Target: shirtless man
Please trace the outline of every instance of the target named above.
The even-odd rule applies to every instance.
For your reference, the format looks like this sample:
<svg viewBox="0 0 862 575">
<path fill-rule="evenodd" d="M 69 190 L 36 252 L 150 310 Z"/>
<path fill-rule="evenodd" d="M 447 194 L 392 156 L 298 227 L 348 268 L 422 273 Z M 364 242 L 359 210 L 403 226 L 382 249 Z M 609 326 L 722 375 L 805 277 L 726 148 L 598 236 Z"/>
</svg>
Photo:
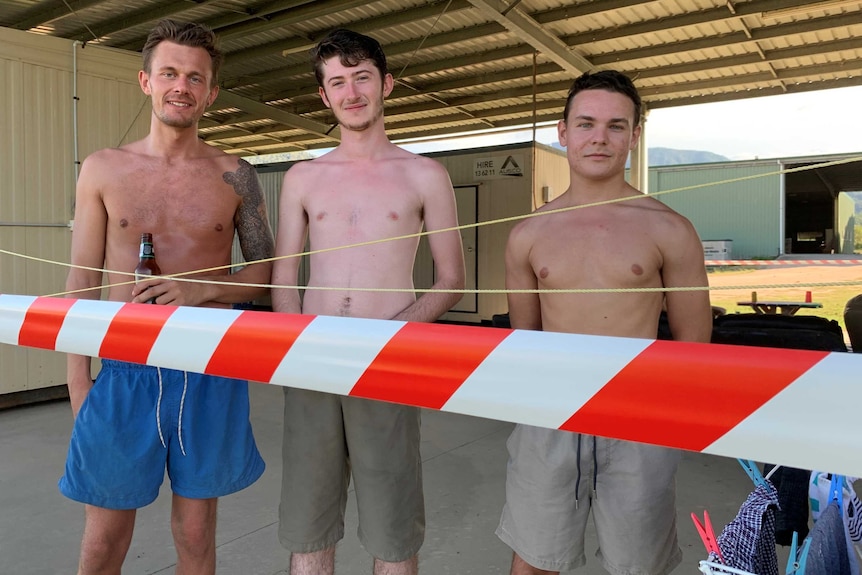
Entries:
<svg viewBox="0 0 862 575">
<path fill-rule="evenodd" d="M 68 356 L 68 386 L 75 423 L 65 473 L 59 484 L 62 494 L 86 504 L 86 518 L 78 574 L 119 574 L 131 541 L 136 511 L 156 499 L 167 465 L 173 493 L 171 524 L 177 555 L 177 574 L 214 574 L 217 498 L 247 487 L 262 475 L 265 466 L 256 447 L 249 420 L 248 383 L 106 360 L 94 385 L 91 379 L 89 356 Z M 84 161 L 78 182 L 71 260 L 74 265 L 132 273 L 138 261 L 141 233 L 152 232 L 157 260 L 164 275 L 229 265 L 234 232 L 238 234 L 246 261 L 271 258 L 274 244 L 256 171 L 247 163 L 204 144 L 197 136 L 197 123 L 218 94 L 217 75 L 222 58 L 211 31 L 201 26 L 164 20 L 157 25 L 144 45 L 140 87 L 152 100 L 151 130 L 147 138 L 119 148 L 99 150 Z M 231 276 L 226 269 L 192 277 L 220 282 L 213 285 L 154 278 L 134 286 L 112 285 L 106 295 L 112 301 L 196 306 L 225 307 L 262 295 L 265 290 L 237 283 L 268 284 L 271 264 L 251 264 Z M 102 272 L 72 267 L 67 280 L 68 291 L 100 287 Z M 128 282 L 130 276 L 107 272 L 109 284 Z M 98 300 L 99 288 L 71 296 Z"/>
<path fill-rule="evenodd" d="M 321 393 L 285 388 L 283 480 L 279 531 L 281 543 L 292 552 L 290 575 L 332 575 L 336 542 L 342 539 L 347 490 L 352 470 L 359 513 L 359 538 L 373 558 L 375 575 L 417 574 L 417 553 L 424 539 L 424 508 L 419 450 L 419 412 L 417 408 Z M 308 232 L 311 250 L 344 246 L 421 232 L 423 224 L 430 231 L 457 226 L 454 192 L 446 170 L 437 162 L 407 152 L 389 142 L 384 129 L 383 100 L 394 88 L 382 49 L 374 39 L 346 30 L 337 30 L 321 41 L 312 53 L 321 98 L 340 123 L 342 141 L 336 149 L 314 160 L 296 164 L 285 175 L 281 195 L 276 254 L 281 256 L 303 252 Z M 297 289 L 273 289 L 274 309 L 280 312 L 432 322 L 456 303 L 462 295 L 443 291 L 463 289 L 466 276 L 459 232 L 452 231 L 428 235 L 436 273 L 435 291 L 415 298 L 412 277 L 418 237 L 312 254 L 309 286 L 346 288 L 332 291 L 308 289 L 301 303 Z M 273 284 L 297 286 L 299 258 L 277 259 L 273 272 Z M 401 288 L 402 292 L 355 291 L 348 288 Z"/>
<path fill-rule="evenodd" d="M 614 70 L 582 75 L 573 83 L 558 131 L 560 144 L 566 147 L 571 184 L 564 194 L 538 210 L 542 212 L 625 198 L 629 200 L 525 219 L 512 230 L 506 250 L 506 289 L 653 288 L 708 286 L 701 243 L 690 222 L 661 203 L 643 195 L 624 180 L 625 163 L 640 134 L 641 101 L 631 80 Z M 598 534 L 598 556 L 608 573 L 658 575 L 668 573 L 682 560 L 676 537 L 675 480 L 679 452 L 660 447 L 519 425 L 508 442 L 507 498 L 497 535 L 515 551 L 511 575 L 559 573 L 585 564 L 584 532 L 591 507 Z M 508 300 L 512 327 L 522 329 L 654 339 L 664 301 L 675 340 L 709 342 L 712 315 L 707 291 L 677 292 L 510 294 Z M 572 384 L 577 386 L 577 374 L 572 374 Z"/>
</svg>

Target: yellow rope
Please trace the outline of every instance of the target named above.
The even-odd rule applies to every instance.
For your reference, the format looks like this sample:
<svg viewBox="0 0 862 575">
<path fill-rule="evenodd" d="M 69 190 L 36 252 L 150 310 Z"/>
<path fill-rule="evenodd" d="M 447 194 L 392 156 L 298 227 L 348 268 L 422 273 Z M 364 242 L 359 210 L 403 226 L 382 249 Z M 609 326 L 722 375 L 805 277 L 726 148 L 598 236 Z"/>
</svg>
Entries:
<svg viewBox="0 0 862 575">
<path fill-rule="evenodd" d="M 267 284 L 246 284 L 235 282 L 221 282 L 214 280 L 195 280 L 184 276 L 223 270 L 242 265 L 271 262 L 283 259 L 308 256 L 334 251 L 379 244 L 386 242 L 417 238 L 430 235 L 518 221 L 530 218 L 566 212 L 573 210 L 605 205 L 647 197 L 651 197 L 765 177 L 818 169 L 862 160 L 862 156 L 847 158 L 770 172 L 687 186 L 651 193 L 644 196 L 631 196 L 502 218 L 397 236 L 279 256 L 275 256 L 241 264 L 231 264 L 161 276 L 170 279 L 195 283 L 224 284 L 252 287 L 264 287 L 272 289 L 290 289 L 420 293 L 432 291 L 472 294 L 517 293 L 603 293 L 667 291 L 694 291 L 728 289 L 753 289 L 846 286 L 859 285 L 860 282 L 830 282 L 788 285 L 784 284 L 719 287 L 663 288 L 608 288 L 557 290 L 498 290 L 494 289 L 474 290 L 436 290 L 417 288 L 364 288 L 309 286 L 290 286 Z M 25 255 L 0 248 L 0 253 L 49 264 L 134 277 L 133 273 L 81 266 Z M 55 297 L 119 286 L 135 284 L 134 280 L 95 287 L 61 292 L 48 296 Z"/>
</svg>

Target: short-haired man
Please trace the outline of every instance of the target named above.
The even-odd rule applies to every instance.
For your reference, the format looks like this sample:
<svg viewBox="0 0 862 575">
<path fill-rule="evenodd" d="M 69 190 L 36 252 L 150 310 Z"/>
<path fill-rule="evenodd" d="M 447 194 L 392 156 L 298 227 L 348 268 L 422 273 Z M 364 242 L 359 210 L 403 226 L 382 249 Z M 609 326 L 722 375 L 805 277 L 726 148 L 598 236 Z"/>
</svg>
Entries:
<svg viewBox="0 0 862 575">
<path fill-rule="evenodd" d="M 676 340 L 709 342 L 712 317 L 707 290 L 661 292 L 662 288 L 707 286 L 702 246 L 691 222 L 656 200 L 643 195 L 624 180 L 625 163 L 640 134 L 641 101 L 631 80 L 617 71 L 603 71 L 579 77 L 573 84 L 558 128 L 559 142 L 565 147 L 570 171 L 570 188 L 538 211 L 564 210 L 523 220 L 511 231 L 506 252 L 506 289 L 514 290 L 605 288 L 600 293 L 509 293 L 508 300 L 512 328 L 654 339 L 664 302 L 672 334 Z M 671 571 L 682 559 L 676 534 L 675 481 L 679 452 L 665 448 L 518 424 L 510 437 L 505 505 L 497 535 L 515 551 L 511 575 L 555 573 L 584 565 L 584 530 L 592 510 L 598 534 L 599 557 L 606 571 L 616 574 L 662 575 Z M 654 291 L 617 292 L 618 288 L 650 288 Z M 571 385 L 577 385 L 578 374 L 573 373 Z"/>
<path fill-rule="evenodd" d="M 273 240 L 258 179 L 251 165 L 202 142 L 197 135 L 197 123 L 218 94 L 217 75 L 222 58 L 213 33 L 203 26 L 163 20 L 153 29 L 144 45 L 140 87 L 153 100 L 150 132 L 146 138 L 121 147 L 101 150 L 85 159 L 77 185 L 75 219 L 71 255 L 72 267 L 67 280 L 67 290 L 88 290 L 73 296 L 98 299 L 104 265 L 110 285 L 107 296 L 111 301 L 218 307 L 251 300 L 266 290 L 244 284 L 269 284 L 271 263 L 256 263 L 228 275 L 233 239 L 236 231 L 247 262 L 268 258 L 273 255 Z M 247 487 L 261 476 L 265 467 L 256 447 L 249 420 L 248 383 L 104 359 L 95 385 L 91 380 L 90 357 L 68 356 L 68 385 L 75 422 L 65 472 L 59 483 L 62 494 L 86 504 L 86 518 L 78 574 L 119 574 L 132 538 L 136 509 L 155 501 L 167 467 L 173 493 L 171 527 L 177 552 L 177 573 L 214 574 L 217 498 Z M 152 233 L 158 264 L 165 275 L 224 267 L 219 271 L 191 276 L 216 283 L 193 283 L 155 277 L 131 287 L 123 284 L 139 262 L 139 240 L 144 232 Z"/>
<path fill-rule="evenodd" d="M 430 232 L 458 226 L 454 192 L 446 170 L 436 161 L 409 153 L 391 143 L 385 132 L 382 101 L 393 90 L 393 77 L 388 73 L 383 49 L 375 39 L 347 30 L 333 31 L 311 53 L 322 100 L 334 113 L 341 129 L 341 142 L 334 150 L 312 161 L 296 163 L 285 175 L 282 188 L 276 253 L 281 256 L 303 252 L 307 233 L 312 251 L 327 249 L 311 256 L 309 286 L 301 303 L 297 289 L 273 289 L 274 309 L 280 312 L 432 322 L 460 300 L 461 294 L 444 291 L 464 289 L 465 273 L 460 234 L 455 230 L 428 235 L 436 276 L 434 288 L 417 299 L 413 291 L 413 271 L 418 237 L 332 250 L 339 247 L 420 233 L 423 225 Z M 282 544 L 292 552 L 290 575 L 325 575 L 334 573 L 334 546 L 342 537 L 348 486 L 352 472 L 359 513 L 359 538 L 373 558 L 375 575 L 409 575 L 417 572 L 417 553 L 424 539 L 424 507 L 419 446 L 419 409 L 412 407 L 285 388 L 283 480 L 279 531 Z M 273 273 L 273 284 L 296 286 L 299 261 L 296 257 L 276 260 Z M 372 291 L 383 287 L 402 291 Z"/>
</svg>

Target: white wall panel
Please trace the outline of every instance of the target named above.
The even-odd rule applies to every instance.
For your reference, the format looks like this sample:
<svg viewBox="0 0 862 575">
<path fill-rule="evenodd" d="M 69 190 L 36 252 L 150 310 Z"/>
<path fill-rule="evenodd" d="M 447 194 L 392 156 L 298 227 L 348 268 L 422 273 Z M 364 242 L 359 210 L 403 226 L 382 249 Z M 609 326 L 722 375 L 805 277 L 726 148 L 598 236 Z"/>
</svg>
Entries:
<svg viewBox="0 0 862 575">
<path fill-rule="evenodd" d="M 116 146 L 144 137 L 149 127 L 150 105 L 137 84 L 140 55 L 96 46 L 81 47 L 67 40 L 0 28 L 0 248 L 15 255 L 0 253 L 0 293 L 47 295 L 63 291 L 68 266 L 71 235 L 68 225 L 73 216 L 74 187 L 77 171 L 75 152 L 75 85 L 74 62 L 77 55 L 77 141 L 79 162 L 96 149 Z M 65 356 L 57 353 L 0 345 L 0 394 L 37 389 L 65 384 Z"/>
</svg>

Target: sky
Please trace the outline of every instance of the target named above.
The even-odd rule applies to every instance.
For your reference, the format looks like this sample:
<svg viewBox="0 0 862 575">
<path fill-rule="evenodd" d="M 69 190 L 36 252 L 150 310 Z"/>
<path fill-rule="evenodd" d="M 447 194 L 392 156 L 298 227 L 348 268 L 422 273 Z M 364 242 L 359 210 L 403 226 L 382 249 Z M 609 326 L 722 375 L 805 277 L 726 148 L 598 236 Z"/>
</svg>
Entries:
<svg viewBox="0 0 862 575">
<path fill-rule="evenodd" d="M 649 112 L 646 124 L 648 146 L 713 152 L 734 160 L 862 152 L 862 86 L 746 99 L 715 103 L 657 109 Z M 522 131 L 418 143 L 401 143 L 408 150 L 418 153 L 528 141 L 532 138 L 532 129 Z M 536 140 L 542 143 L 549 144 L 557 141 L 555 127 L 537 128 Z"/>
</svg>

